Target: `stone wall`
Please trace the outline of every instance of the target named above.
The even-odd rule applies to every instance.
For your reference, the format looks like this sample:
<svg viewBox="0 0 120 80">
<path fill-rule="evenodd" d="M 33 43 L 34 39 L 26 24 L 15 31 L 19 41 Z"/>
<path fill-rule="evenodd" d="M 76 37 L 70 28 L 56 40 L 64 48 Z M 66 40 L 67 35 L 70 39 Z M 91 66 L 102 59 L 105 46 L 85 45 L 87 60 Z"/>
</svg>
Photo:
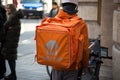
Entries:
<svg viewBox="0 0 120 80">
<path fill-rule="evenodd" d="M 120 10 L 115 10 L 114 12 L 114 16 L 113 14 L 114 18 L 113 21 L 114 19 L 113 24 L 113 39 L 116 44 L 116 45 L 120 44 L 120 34 L 119 36 L 120 32 Z"/>
<path fill-rule="evenodd" d="M 120 0 L 114 0 L 114 2 L 117 7 L 117 8 L 118 9 L 114 10 L 113 21 L 113 39 L 114 43 L 113 47 L 112 51 L 113 49 L 113 55 L 112 53 L 113 57 L 113 80 L 120 80 L 120 66 L 119 68 L 120 64 Z"/>
<path fill-rule="evenodd" d="M 100 25 L 98 23 L 98 15 L 99 17 L 98 12 L 98 0 L 79 0 L 79 10 L 78 15 L 86 21 L 87 23 L 88 28 L 89 38 L 96 38 L 100 33 Z"/>
<path fill-rule="evenodd" d="M 102 0 L 102 14 L 101 18 L 102 16 L 101 21 L 101 45 L 108 48 L 109 50 L 108 51 L 110 57 L 112 55 L 112 51 L 113 39 L 112 41 L 113 35 L 112 37 L 113 29 L 113 15 L 114 7 L 113 0 Z"/>
</svg>

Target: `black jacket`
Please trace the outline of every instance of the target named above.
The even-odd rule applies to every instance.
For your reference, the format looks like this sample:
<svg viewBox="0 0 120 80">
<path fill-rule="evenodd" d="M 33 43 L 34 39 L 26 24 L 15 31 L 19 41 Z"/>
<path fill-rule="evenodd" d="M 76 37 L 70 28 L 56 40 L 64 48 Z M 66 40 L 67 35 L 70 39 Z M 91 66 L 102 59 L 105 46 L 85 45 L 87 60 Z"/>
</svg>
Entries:
<svg viewBox="0 0 120 80">
<path fill-rule="evenodd" d="M 3 24 L 5 23 L 6 19 L 6 12 L 3 6 L 0 6 L 0 42 L 3 42 L 4 38 L 4 33 L 5 35 Z"/>
<path fill-rule="evenodd" d="M 59 11 L 59 8 L 55 9 L 56 10 L 52 9 L 51 10 L 48 16 L 51 17 L 55 17 Z"/>
<path fill-rule="evenodd" d="M 13 15 L 11 15 L 7 21 L 6 21 L 4 25 L 5 29 L 5 41 L 3 45 L 2 51 L 1 52 L 5 58 L 6 59 L 10 60 L 14 60 L 17 59 L 17 50 L 19 39 L 21 27 L 20 18 L 24 17 L 23 16 L 22 12 L 19 10 L 20 11 L 16 11 Z"/>
</svg>

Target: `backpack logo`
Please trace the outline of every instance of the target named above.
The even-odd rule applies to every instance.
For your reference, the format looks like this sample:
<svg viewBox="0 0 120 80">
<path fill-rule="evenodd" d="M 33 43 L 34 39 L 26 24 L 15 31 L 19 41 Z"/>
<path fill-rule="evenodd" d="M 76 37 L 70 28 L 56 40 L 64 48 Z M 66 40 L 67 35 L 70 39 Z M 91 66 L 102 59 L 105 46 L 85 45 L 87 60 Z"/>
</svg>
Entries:
<svg viewBox="0 0 120 80">
<path fill-rule="evenodd" d="M 63 58 L 61 57 L 55 57 L 53 58 L 52 56 L 57 56 L 58 52 L 58 49 L 59 47 L 56 41 L 55 40 L 51 40 L 47 42 L 45 46 L 46 48 L 46 54 L 49 54 L 50 56 L 43 56 L 42 59 L 45 60 L 53 60 L 55 62 L 61 62 Z"/>
<path fill-rule="evenodd" d="M 54 55 L 57 55 L 58 51 L 58 45 L 56 41 L 55 40 L 51 40 L 47 42 L 46 47 L 46 53 L 52 55 L 50 56 Z"/>
</svg>

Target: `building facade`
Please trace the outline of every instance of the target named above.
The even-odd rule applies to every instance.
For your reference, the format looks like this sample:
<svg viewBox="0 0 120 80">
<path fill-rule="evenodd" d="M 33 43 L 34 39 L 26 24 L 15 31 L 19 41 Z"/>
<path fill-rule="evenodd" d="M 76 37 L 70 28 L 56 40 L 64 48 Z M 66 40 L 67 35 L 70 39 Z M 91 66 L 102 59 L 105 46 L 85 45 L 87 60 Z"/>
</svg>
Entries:
<svg viewBox="0 0 120 80">
<path fill-rule="evenodd" d="M 120 80 L 120 66 L 119 68 L 120 64 L 120 0 L 114 0 L 114 3 L 117 8 L 114 10 L 113 19 L 113 45 L 112 50 L 113 62 L 112 60 L 113 64 L 113 80 Z"/>
</svg>

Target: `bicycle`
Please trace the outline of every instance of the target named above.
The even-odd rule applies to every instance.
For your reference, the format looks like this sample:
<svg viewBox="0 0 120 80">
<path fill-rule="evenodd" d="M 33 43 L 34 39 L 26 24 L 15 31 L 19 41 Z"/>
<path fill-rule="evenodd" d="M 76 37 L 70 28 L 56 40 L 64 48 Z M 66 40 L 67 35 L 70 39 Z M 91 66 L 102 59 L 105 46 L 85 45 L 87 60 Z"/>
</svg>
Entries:
<svg viewBox="0 0 120 80">
<path fill-rule="evenodd" d="M 90 46 L 88 47 L 89 49 L 90 56 L 89 61 L 88 72 L 89 70 L 89 75 L 86 75 L 86 77 L 83 75 L 82 74 L 82 69 L 81 67 L 78 73 L 79 74 L 77 80 L 99 80 L 99 73 L 102 62 L 103 63 L 102 59 L 104 58 L 105 59 L 112 59 L 112 57 L 109 57 L 108 54 L 108 48 L 104 47 L 101 47 L 100 44 L 100 36 L 97 36 L 99 37 L 95 39 L 91 39 L 89 40 Z M 53 69 L 49 66 L 46 66 L 46 69 L 49 76 L 51 77 L 51 69 Z M 89 77 L 89 79 L 85 78 L 87 77 Z"/>
</svg>

